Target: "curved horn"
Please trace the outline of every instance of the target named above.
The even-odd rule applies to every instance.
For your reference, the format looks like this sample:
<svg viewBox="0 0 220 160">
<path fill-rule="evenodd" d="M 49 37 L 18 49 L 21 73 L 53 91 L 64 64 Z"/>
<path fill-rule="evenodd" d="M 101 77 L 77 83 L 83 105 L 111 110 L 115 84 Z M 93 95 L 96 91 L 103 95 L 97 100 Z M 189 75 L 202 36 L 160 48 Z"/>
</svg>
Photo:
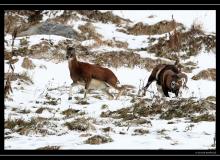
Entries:
<svg viewBox="0 0 220 160">
<path fill-rule="evenodd" d="M 186 86 L 187 80 L 188 82 L 188 78 L 186 74 L 182 73 L 178 73 L 177 76 L 180 78 L 184 78 L 185 80 L 184 86 Z"/>
</svg>

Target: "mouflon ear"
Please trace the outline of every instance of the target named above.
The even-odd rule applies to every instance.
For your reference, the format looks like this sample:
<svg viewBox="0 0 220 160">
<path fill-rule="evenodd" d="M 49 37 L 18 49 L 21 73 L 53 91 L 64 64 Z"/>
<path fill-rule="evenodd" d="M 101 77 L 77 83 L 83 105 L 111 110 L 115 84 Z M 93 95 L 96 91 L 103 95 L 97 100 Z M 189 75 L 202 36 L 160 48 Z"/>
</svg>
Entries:
<svg viewBox="0 0 220 160">
<path fill-rule="evenodd" d="M 72 52 L 72 51 L 75 52 L 75 48 L 74 48 L 70 46 L 68 46 L 67 49 L 67 51 Z"/>
</svg>

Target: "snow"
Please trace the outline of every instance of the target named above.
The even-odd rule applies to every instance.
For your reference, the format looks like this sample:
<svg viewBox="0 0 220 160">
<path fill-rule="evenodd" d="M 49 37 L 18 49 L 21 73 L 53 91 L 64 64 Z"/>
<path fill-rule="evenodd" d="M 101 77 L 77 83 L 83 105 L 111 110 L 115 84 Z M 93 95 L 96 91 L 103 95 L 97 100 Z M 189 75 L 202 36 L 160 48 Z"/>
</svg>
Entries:
<svg viewBox="0 0 220 160">
<path fill-rule="evenodd" d="M 120 41 L 129 43 L 128 44 L 128 48 L 133 49 L 135 49 L 147 47 L 148 43 L 147 44 L 148 40 L 146 39 L 150 36 L 140 35 L 141 36 L 128 35 L 124 33 L 115 30 L 118 28 L 113 24 L 108 24 L 96 23 L 92 24 L 96 27 L 96 31 L 103 36 L 103 40 L 105 40 L 114 39 Z"/>
<path fill-rule="evenodd" d="M 178 123 L 179 126 L 175 126 L 171 127 L 169 125 L 170 130 L 166 128 L 165 135 L 159 134 L 156 132 L 169 126 L 166 123 L 160 120 L 157 120 L 151 124 L 155 127 L 153 129 L 149 129 L 150 134 L 142 135 L 131 136 L 131 133 L 125 134 L 125 135 L 110 133 L 109 136 L 115 141 L 107 143 L 100 145 L 91 145 L 82 143 L 86 140 L 85 136 L 80 138 L 78 133 L 74 132 L 70 132 L 69 134 L 62 135 L 57 138 L 57 136 L 35 137 L 37 136 L 28 137 L 17 135 L 13 140 L 8 142 L 8 149 L 12 149 L 14 145 L 17 146 L 17 149 L 33 149 L 38 148 L 42 146 L 61 146 L 62 149 L 84 149 L 88 150 L 99 149 L 131 149 L 135 150 L 136 149 L 142 150 L 149 149 L 176 149 L 178 145 L 178 149 L 190 149 L 194 148 L 199 149 L 206 149 L 213 141 L 212 137 L 215 131 L 213 129 L 215 128 L 214 123 L 210 124 L 209 122 L 201 122 L 194 127 L 192 127 L 192 130 L 186 131 L 185 129 L 189 124 L 184 124 Z M 208 133 L 204 134 L 204 127 L 210 127 Z M 172 130 L 176 127 L 183 128 L 174 131 Z M 131 127 L 129 130 L 130 131 L 134 130 Z M 202 140 L 204 145 L 201 145 L 201 140 Z M 166 139 L 165 137 L 170 137 L 170 139 Z M 211 136 L 205 134 L 211 134 Z M 163 147 L 166 146 L 166 148 Z"/>
<path fill-rule="evenodd" d="M 215 121 L 210 122 L 206 121 L 195 123 L 190 122 L 187 118 L 174 118 L 168 121 L 158 118 L 158 116 L 150 116 L 145 118 L 153 125 L 145 124 L 132 125 L 128 128 L 123 126 L 120 127 L 113 124 L 114 120 L 110 118 L 104 118 L 100 117 L 102 112 L 111 111 L 115 111 L 122 108 L 126 108 L 132 105 L 132 97 L 128 95 L 123 95 L 117 100 L 109 100 L 107 96 L 101 91 L 91 91 L 87 96 L 87 100 L 88 104 L 83 105 L 79 104 L 77 98 L 82 99 L 84 94 L 79 91 L 85 87 L 76 85 L 73 89 L 73 99 L 69 102 L 68 97 L 69 88 L 72 81 L 70 77 L 67 61 L 57 63 L 40 59 L 31 59 L 36 67 L 32 70 L 28 70 L 21 67 L 24 57 L 17 56 L 19 60 L 15 65 L 15 73 L 27 73 L 31 78 L 34 83 L 30 85 L 22 83 L 18 85 L 18 80 L 12 82 L 13 93 L 10 97 L 14 100 L 5 100 L 5 120 L 10 119 L 21 119 L 28 121 L 35 117 L 47 118 L 50 124 L 43 127 L 48 130 L 51 134 L 42 135 L 38 133 L 33 133 L 26 135 L 22 135 L 15 132 L 10 134 L 11 138 L 5 138 L 5 149 L 36 149 L 40 147 L 51 146 L 59 146 L 63 149 L 136 149 L 157 149 L 215 149 L 215 147 L 211 147 L 215 133 Z M 141 21 L 149 24 L 153 24 L 165 19 L 170 21 L 172 13 L 177 21 L 181 22 L 189 28 L 194 20 L 201 21 L 206 32 L 215 32 L 215 11 L 156 11 L 152 10 L 132 11 L 126 11 L 114 10 L 113 13 L 122 17 L 131 19 L 135 23 Z M 194 69 L 192 73 L 187 73 L 188 77 L 188 81 L 187 85 L 189 89 L 183 89 L 180 98 L 188 98 L 194 96 L 198 99 L 205 98 L 209 96 L 216 96 L 216 81 L 204 80 L 192 80 L 191 78 L 200 71 L 209 68 L 216 68 L 216 53 L 202 51 L 198 55 L 188 58 L 184 63 L 190 61 L 196 63 L 198 68 Z M 115 30 L 120 28 L 113 24 L 105 24 L 99 22 L 93 23 L 97 32 L 103 36 L 101 40 L 114 40 L 128 42 L 128 49 L 139 49 L 149 46 L 148 40 L 149 36 L 141 35 L 142 36 L 129 35 Z M 131 68 L 124 67 L 116 68 L 110 67 L 117 77 L 122 85 L 126 84 L 136 86 L 131 95 L 137 95 L 138 89 L 147 83 L 148 78 L 151 73 L 145 69 L 137 67 Z M 85 113 L 84 118 L 93 118 L 95 129 L 82 132 L 69 130 L 64 124 L 77 118 L 78 114 L 68 118 L 61 113 L 67 109 L 75 109 Z M 28 37 L 28 47 L 40 43 L 43 39 L 50 40 L 55 44 L 67 39 L 63 37 L 54 35 L 34 35 Z M 92 38 L 81 42 L 83 46 L 89 47 L 90 51 L 95 53 L 113 51 L 124 51 L 124 48 L 111 47 L 103 45 L 92 47 L 95 42 Z M 82 134 L 100 135 L 109 136 L 113 139 L 113 142 L 97 145 L 93 145 L 85 144 L 84 141 L 91 136 L 83 137 Z M 144 98 L 152 99 L 153 95 L 158 95 L 157 87 L 154 81 L 150 87 Z M 159 59 L 154 54 L 143 51 L 133 51 L 138 54 L 143 58 Z M 67 23 L 78 31 L 78 26 L 86 23 L 85 21 L 77 20 L 71 20 Z M 58 100 L 58 105 L 43 104 L 47 101 L 46 94 Z M 148 130 L 149 133 L 142 135 L 134 135 L 134 130 L 139 128 Z M 11 35 L 7 34 L 5 38 L 9 43 L 7 47 L 5 43 L 5 50 L 10 51 Z M 111 127 L 114 131 L 105 133 L 100 130 L 105 127 Z M 25 37 L 17 37 L 15 41 L 15 47 L 20 47 L 20 39 Z M 31 112 L 27 114 L 22 114 L 12 109 L 15 108 L 19 111 L 25 109 Z M 41 107 L 48 108 L 38 115 L 35 111 Z M 171 98 L 166 98 L 167 101 L 176 99 L 174 94 L 170 93 Z M 61 15 L 64 11 L 60 11 L 53 15 L 55 17 Z M 44 14 L 43 21 L 49 18 L 48 14 Z M 9 69 L 5 60 L 5 73 Z M 154 37 L 160 37 L 165 35 L 154 35 Z M 170 62 L 172 61 L 164 58 L 159 58 Z M 113 88 L 109 91 L 117 93 Z M 12 132 L 11 130 L 5 129 L 5 132 Z M 154 18 L 147 17 L 154 14 Z M 173 124 L 168 124 L 169 121 L 173 121 Z M 94 97 L 99 95 L 101 99 Z M 190 129 L 188 129 L 190 125 L 194 126 Z M 88 60 L 82 58 L 83 62 Z M 165 129 L 164 133 L 159 132 Z M 215 110 L 211 113 L 215 114 Z M 102 107 L 105 104 L 106 108 Z M 119 134 L 123 132 L 126 134 Z"/>
<path fill-rule="evenodd" d="M 63 40 L 69 39 L 62 36 L 54 35 L 30 35 L 32 36 L 18 37 L 14 40 L 14 48 L 19 48 L 20 46 L 20 42 L 22 39 L 26 39 L 28 43 L 28 46 L 29 48 L 34 45 L 38 44 L 43 41 L 45 40 L 53 42 L 54 45 L 56 45 L 61 41 L 65 41 Z M 9 34 L 8 33 L 5 37 L 5 40 L 7 40 L 9 44 L 11 46 L 12 40 L 12 36 Z M 9 46 L 5 46 L 5 50 L 7 51 L 11 51 L 11 47 L 9 47 Z"/>
<path fill-rule="evenodd" d="M 114 140 L 113 142 L 100 145 L 92 145 L 84 144 L 86 137 L 81 138 L 79 132 L 70 131 L 66 134 L 59 136 L 59 138 L 55 135 L 41 137 L 43 136 L 25 136 L 17 135 L 16 137 L 9 140 L 5 140 L 5 149 L 12 149 L 16 147 L 16 149 L 33 149 L 49 145 L 53 146 L 54 145 L 61 146 L 62 149 L 178 149 L 208 149 L 213 142 L 213 138 L 215 131 L 215 122 L 200 122 L 190 131 L 184 132 L 185 129 L 189 124 L 183 121 L 168 125 L 166 120 L 155 119 L 151 120 L 152 126 L 147 126 L 143 125 L 143 127 L 149 130 L 149 134 L 132 136 L 134 127 L 130 127 L 129 131 L 125 135 L 117 134 L 121 131 L 126 131 L 128 128 L 115 127 L 114 129 L 116 133 L 109 133 L 109 136 Z M 61 86 L 65 88 L 60 92 L 55 90 L 49 94 L 57 98 L 61 98 L 61 102 L 55 108 L 51 106 L 54 110 L 52 113 L 47 110 L 45 110 L 38 116 L 46 118 L 53 118 L 55 113 L 56 118 L 62 118 L 59 112 L 66 109 L 71 108 L 82 110 L 91 117 L 99 119 L 100 114 L 104 111 L 100 108 L 104 104 L 108 106 L 107 110 L 113 111 L 130 106 L 131 104 L 129 97 L 123 96 L 118 100 L 109 100 L 105 94 L 102 100 L 98 100 L 88 95 L 88 102 L 91 104 L 83 106 L 75 104 L 76 101 L 68 102 L 68 87 L 71 83 L 68 68 L 66 62 L 55 64 L 41 60 L 33 60 L 33 62 L 37 67 L 32 73 L 34 85 L 32 86 L 25 86 L 25 91 L 16 90 L 13 94 L 13 97 L 18 97 L 12 102 L 6 102 L 7 107 L 19 104 L 27 109 L 33 110 L 33 106 L 38 108 L 42 105 L 36 105 L 34 102 L 38 100 L 42 101 L 43 96 L 47 93 L 42 94 L 46 88 L 53 88 Z M 143 69 L 136 67 L 132 69 L 122 67 L 117 69 L 110 68 L 116 75 L 122 84 L 129 84 L 133 85 L 138 89 L 141 80 L 146 81 L 150 73 Z M 190 89 L 190 91 L 184 93 L 182 97 L 191 97 L 192 92 L 195 92 L 195 96 L 204 97 L 215 95 L 215 82 L 203 80 L 197 81 L 192 81 L 190 80 L 188 85 Z M 34 116 L 32 114 L 24 116 L 22 115 L 16 115 L 10 114 L 10 110 L 5 112 L 5 120 L 9 115 L 11 119 L 16 119 L 22 116 L 22 119 L 27 120 Z M 17 67 L 20 65 L 23 58 L 19 58 L 21 59 L 16 63 L 15 72 L 23 72 L 24 69 Z M 163 129 L 166 129 L 166 135 L 161 135 L 156 132 Z M 150 88 L 157 94 L 156 89 L 156 85 L 154 82 Z M 62 132 L 63 125 L 58 125 L 57 130 L 61 130 L 57 133 Z M 74 93 L 77 94 L 81 86 L 75 87 Z M 47 69 L 38 68 L 42 64 L 46 65 Z M 90 132 L 95 135 L 99 133 L 99 130 Z M 163 137 L 173 137 L 169 140 Z M 172 130 L 177 127 L 177 132 Z M 77 96 L 82 98 L 83 94 Z M 95 93 L 104 94 L 98 91 Z M 205 132 L 211 135 L 205 135 L 204 132 Z M 209 90 L 207 92 L 207 86 L 209 86 Z M 197 87 L 200 87 L 200 91 L 198 91 Z M 151 96 L 149 95 L 145 97 L 151 98 Z M 64 120 L 60 120 L 60 122 L 64 122 Z M 105 127 L 103 123 L 101 127 Z M 136 127 L 141 129 L 141 126 Z"/>
<path fill-rule="evenodd" d="M 72 25 L 74 30 L 80 33 L 81 33 L 81 31 L 78 27 L 82 25 L 85 25 L 87 23 L 84 21 L 79 21 L 71 20 L 67 22 L 67 24 Z"/>
<path fill-rule="evenodd" d="M 112 47 L 106 46 L 98 46 L 100 47 L 93 48 L 90 50 L 91 52 L 100 53 L 111 51 L 111 52 L 118 51 L 127 51 L 123 48 Z"/>
<path fill-rule="evenodd" d="M 120 16 L 124 18 L 132 20 L 134 23 L 143 22 L 147 24 L 151 25 L 163 20 L 172 20 L 172 15 L 177 22 L 181 22 L 182 23 L 189 28 L 190 28 L 194 21 L 197 23 L 202 24 L 204 30 L 208 32 L 216 32 L 216 11 L 214 10 L 113 10 L 113 14 Z M 153 14 L 154 18 L 149 18 L 149 16 L 152 16 Z"/>
<path fill-rule="evenodd" d="M 216 68 L 216 54 L 211 52 L 212 53 L 202 52 L 201 53 L 194 57 L 193 60 L 196 64 L 197 62 L 198 69 L 195 69 L 194 72 L 196 72 L 210 68 Z"/>
<path fill-rule="evenodd" d="M 84 46 L 90 46 L 94 44 L 96 42 L 93 40 L 86 40 L 82 42 L 81 45 Z"/>
<path fill-rule="evenodd" d="M 64 11 L 65 10 L 52 10 L 54 11 L 48 10 L 44 10 L 43 12 L 43 16 L 41 22 L 44 22 L 49 19 L 53 19 L 54 18 L 62 15 Z"/>
</svg>

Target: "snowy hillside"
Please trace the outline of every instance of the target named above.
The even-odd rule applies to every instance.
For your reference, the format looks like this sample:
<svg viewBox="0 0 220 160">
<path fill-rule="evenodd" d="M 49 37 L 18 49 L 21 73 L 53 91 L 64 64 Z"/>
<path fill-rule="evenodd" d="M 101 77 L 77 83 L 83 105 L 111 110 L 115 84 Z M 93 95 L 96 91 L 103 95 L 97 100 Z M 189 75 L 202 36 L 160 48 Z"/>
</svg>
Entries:
<svg viewBox="0 0 220 160">
<path fill-rule="evenodd" d="M 5 83 L 12 70 L 9 65 L 13 60 L 14 73 L 11 77 L 11 87 L 13 92 L 5 96 L 5 149 L 113 149 L 216 149 L 215 143 L 216 95 L 216 36 L 216 18 L 215 11 L 155 11 L 151 10 L 135 11 L 83 11 L 44 10 L 46 11 L 9 11 L 5 13 Z M 72 82 L 69 74 L 68 63 L 65 53 L 67 45 L 76 47 L 77 60 L 107 67 L 113 71 L 122 85 L 127 84 L 137 87 L 125 93 L 117 100 L 110 100 L 101 90 L 95 90 L 88 94 L 86 100 L 83 99 L 84 87 L 79 85 L 73 88 L 73 100 L 68 100 L 69 87 Z M 182 89 L 178 98 L 173 93 L 169 93 L 170 97 L 161 97 L 157 90 L 156 82 L 152 83 L 145 96 L 138 95 L 139 89 L 146 85 L 149 76 L 156 65 L 162 63 L 173 64 L 178 56 L 183 72 L 188 75 L 187 89 Z M 179 47 L 175 48 L 176 42 L 171 43 L 172 36 L 176 34 L 172 20 L 172 14 L 177 26 L 176 30 L 180 38 Z M 12 35 L 15 27 L 19 27 L 17 35 L 15 39 L 12 54 Z M 116 95 L 117 89 L 109 90 Z"/>
</svg>

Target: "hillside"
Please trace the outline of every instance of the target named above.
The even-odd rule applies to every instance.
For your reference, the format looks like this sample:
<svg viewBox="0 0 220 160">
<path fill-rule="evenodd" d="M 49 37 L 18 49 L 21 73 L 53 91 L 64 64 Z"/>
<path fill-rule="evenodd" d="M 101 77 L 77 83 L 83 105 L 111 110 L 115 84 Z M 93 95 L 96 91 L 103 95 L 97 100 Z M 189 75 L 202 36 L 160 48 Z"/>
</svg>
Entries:
<svg viewBox="0 0 220 160">
<path fill-rule="evenodd" d="M 144 149 L 215 149 L 216 91 L 216 44 L 215 11 L 129 11 L 61 10 L 31 10 L 7 10 L 5 14 L 5 50 L 4 54 L 5 86 L 9 75 L 12 93 L 5 95 L 5 149 Z M 118 78 L 121 84 L 128 84 L 137 87 L 125 93 L 117 100 L 110 100 L 102 91 L 96 90 L 87 95 L 87 99 L 83 101 L 83 86 L 73 87 L 73 100 L 68 100 L 69 87 L 72 82 L 69 73 L 66 55 L 66 46 L 72 46 L 76 48 L 78 60 L 107 67 L 113 71 Z M 182 71 L 188 75 L 188 89 L 182 89 L 180 96 L 176 98 L 174 94 L 169 93 L 170 97 L 160 97 L 155 82 L 150 86 L 144 97 L 138 95 L 139 89 L 145 85 L 152 70 L 156 65 L 161 63 L 172 64 L 178 59 L 183 67 Z M 11 69 L 8 62 L 13 63 L 14 70 L 11 77 Z M 17 31 L 12 50 L 12 35 Z M 117 90 L 111 89 L 116 94 Z"/>
</svg>

